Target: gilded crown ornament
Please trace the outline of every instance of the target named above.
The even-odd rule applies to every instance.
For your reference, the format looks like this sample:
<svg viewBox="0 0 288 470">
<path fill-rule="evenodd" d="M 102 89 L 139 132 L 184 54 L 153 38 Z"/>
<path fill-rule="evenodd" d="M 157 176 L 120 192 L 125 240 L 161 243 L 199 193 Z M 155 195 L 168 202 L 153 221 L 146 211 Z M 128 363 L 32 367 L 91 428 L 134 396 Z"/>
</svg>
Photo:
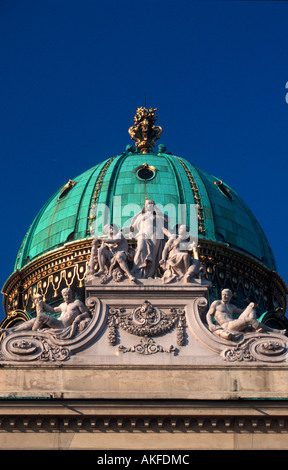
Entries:
<svg viewBox="0 0 288 470">
<path fill-rule="evenodd" d="M 162 128 L 159 126 L 155 126 L 155 124 L 157 117 L 155 114 L 158 108 L 150 108 L 149 110 L 144 107 L 140 107 L 136 109 L 136 114 L 134 118 L 134 126 L 130 127 L 128 131 L 132 139 L 136 141 L 136 145 L 140 152 L 144 154 L 148 153 L 152 150 L 155 145 L 155 141 L 158 140 L 162 132 Z"/>
</svg>

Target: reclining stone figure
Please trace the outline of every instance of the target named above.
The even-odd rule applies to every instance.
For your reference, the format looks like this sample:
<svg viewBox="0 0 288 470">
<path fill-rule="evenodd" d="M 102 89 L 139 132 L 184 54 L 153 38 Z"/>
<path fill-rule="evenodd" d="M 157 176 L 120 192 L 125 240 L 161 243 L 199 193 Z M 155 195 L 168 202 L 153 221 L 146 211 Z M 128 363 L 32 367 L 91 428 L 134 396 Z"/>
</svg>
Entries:
<svg viewBox="0 0 288 470">
<path fill-rule="evenodd" d="M 213 302 L 210 307 L 206 316 L 208 325 L 210 331 L 225 339 L 236 339 L 240 337 L 242 333 L 250 327 L 255 331 L 260 332 L 271 332 L 285 335 L 286 330 L 280 330 L 271 328 L 258 321 L 256 313 L 255 304 L 251 303 L 243 310 L 230 303 L 232 296 L 232 291 L 229 289 L 222 289 L 222 298 Z M 233 318 L 233 314 L 239 315 L 237 319 Z M 213 315 L 217 324 L 213 323 L 212 319 Z"/>
<path fill-rule="evenodd" d="M 37 316 L 28 321 L 22 323 L 14 327 L 5 329 L 0 329 L 0 333 L 11 333 L 30 330 L 35 331 L 49 329 L 53 330 L 53 335 L 61 339 L 72 338 L 78 330 L 78 326 L 82 321 L 91 319 L 89 311 L 85 305 L 78 299 L 73 300 L 72 290 L 69 288 L 65 288 L 61 291 L 64 302 L 54 308 L 43 301 L 42 296 L 38 295 L 35 299 L 36 310 Z M 53 313 L 62 312 L 58 319 L 43 312 L 48 312 Z"/>
</svg>

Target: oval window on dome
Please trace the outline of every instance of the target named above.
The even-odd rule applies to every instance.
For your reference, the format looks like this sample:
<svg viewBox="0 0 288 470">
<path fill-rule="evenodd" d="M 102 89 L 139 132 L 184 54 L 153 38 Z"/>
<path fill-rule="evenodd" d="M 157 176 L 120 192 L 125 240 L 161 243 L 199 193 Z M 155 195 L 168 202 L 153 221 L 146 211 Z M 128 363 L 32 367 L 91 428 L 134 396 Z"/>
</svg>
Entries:
<svg viewBox="0 0 288 470">
<path fill-rule="evenodd" d="M 145 163 L 145 164 L 142 165 L 138 167 L 134 170 L 137 178 L 141 181 L 149 181 L 153 179 L 156 175 L 157 169 L 154 167 Z"/>
<path fill-rule="evenodd" d="M 232 199 L 232 197 L 230 189 L 224 184 L 222 180 L 218 180 L 220 181 L 215 181 L 214 183 L 218 188 L 227 198 Z"/>
<path fill-rule="evenodd" d="M 59 200 L 65 197 L 75 185 L 76 183 L 75 181 L 69 180 L 67 184 L 60 190 L 60 194 L 58 198 Z"/>
</svg>

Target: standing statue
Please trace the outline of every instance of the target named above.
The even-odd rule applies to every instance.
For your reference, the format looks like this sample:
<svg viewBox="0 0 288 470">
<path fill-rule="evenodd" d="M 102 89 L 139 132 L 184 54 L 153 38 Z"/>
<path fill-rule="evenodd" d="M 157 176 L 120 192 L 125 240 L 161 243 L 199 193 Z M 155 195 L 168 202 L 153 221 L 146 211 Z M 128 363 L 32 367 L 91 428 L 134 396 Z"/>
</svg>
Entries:
<svg viewBox="0 0 288 470">
<path fill-rule="evenodd" d="M 116 225 L 112 224 L 104 225 L 103 231 L 107 236 L 104 238 L 99 238 L 95 237 L 93 238 L 91 255 L 89 263 L 90 267 L 88 272 L 95 271 L 94 269 L 97 257 L 98 261 L 99 269 L 94 275 L 103 275 L 103 282 L 109 280 L 112 276 L 114 268 L 118 265 L 123 271 L 130 281 L 135 281 L 135 277 L 130 272 L 128 265 L 128 261 L 130 260 L 130 256 L 128 242 L 123 233 Z M 101 246 L 97 249 L 98 240 L 102 241 Z M 96 250 L 98 255 L 96 257 Z"/>
<path fill-rule="evenodd" d="M 240 333 L 244 331 L 249 327 L 258 332 L 271 332 L 285 335 L 286 330 L 280 330 L 271 328 L 263 324 L 257 320 L 255 305 L 254 303 L 250 303 L 245 310 L 241 310 L 234 305 L 230 303 L 232 296 L 232 291 L 229 289 L 222 289 L 222 298 L 213 302 L 210 307 L 207 314 L 207 321 L 210 331 L 225 339 L 234 339 L 240 336 Z M 237 319 L 233 319 L 233 314 L 240 315 Z M 215 325 L 212 320 L 212 316 L 219 325 Z"/>
<path fill-rule="evenodd" d="M 135 239 L 137 243 L 134 259 L 133 275 L 138 278 L 144 278 L 155 277 L 159 264 L 159 262 L 166 238 L 167 238 L 163 229 L 168 227 L 168 219 L 156 206 L 154 201 L 147 199 L 141 212 L 135 215 L 131 222 L 130 231 L 130 237 Z"/>
<path fill-rule="evenodd" d="M 0 329 L 0 333 L 6 333 L 31 330 L 34 331 L 42 330 L 48 328 L 53 330 L 53 334 L 59 338 L 64 339 L 73 337 L 78 330 L 78 326 L 82 321 L 91 319 L 90 314 L 86 306 L 79 299 L 73 300 L 72 292 L 70 288 L 64 288 L 62 291 L 62 295 L 64 302 L 57 307 L 53 308 L 44 301 L 41 295 L 35 296 L 36 313 L 36 317 L 32 319 L 14 327 L 5 329 Z M 60 318 L 56 318 L 44 312 L 56 313 L 61 312 Z"/>
<path fill-rule="evenodd" d="M 173 235 L 169 234 L 169 238 L 164 247 L 161 259 L 159 263 L 164 271 L 163 277 L 162 279 L 164 283 L 170 283 L 176 279 L 179 280 L 183 279 L 186 283 L 203 273 L 203 267 L 200 261 L 192 256 L 190 252 L 196 247 L 195 242 L 191 243 L 189 240 L 188 229 L 186 225 L 179 225 L 178 235 Z"/>
</svg>

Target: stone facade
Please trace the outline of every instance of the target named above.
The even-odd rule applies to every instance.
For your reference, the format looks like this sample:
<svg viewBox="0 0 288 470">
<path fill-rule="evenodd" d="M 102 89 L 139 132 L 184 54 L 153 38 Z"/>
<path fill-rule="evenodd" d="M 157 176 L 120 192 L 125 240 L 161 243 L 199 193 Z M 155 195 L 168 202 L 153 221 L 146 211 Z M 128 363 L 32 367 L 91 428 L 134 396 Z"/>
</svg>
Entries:
<svg viewBox="0 0 288 470">
<path fill-rule="evenodd" d="M 1 345 L 0 390 L 0 446 L 9 449 L 120 449 L 124 450 L 143 449 L 283 449 L 288 443 L 288 410 L 286 337 L 279 333 L 267 332 L 255 334 L 247 332 L 249 344 L 273 338 L 284 342 L 283 350 L 270 350 L 267 355 L 250 357 L 245 354 L 229 360 L 222 351 L 237 347 L 241 338 L 229 340 L 216 336 L 209 330 L 206 317 L 209 306 L 207 299 L 209 284 L 205 281 L 188 285 L 167 286 L 146 280 L 140 285 L 120 285 L 113 281 L 104 286 L 93 279 L 86 282 L 86 304 L 92 315 L 87 327 L 70 338 L 59 339 L 46 330 L 7 331 Z"/>
<path fill-rule="evenodd" d="M 125 450 L 129 456 L 129 450 L 202 450 L 280 450 L 288 447 L 288 412 L 287 403 L 282 401 L 238 401 L 149 400 L 87 400 L 15 400 L 1 400 L 0 409 L 0 449 L 51 450 Z"/>
</svg>

